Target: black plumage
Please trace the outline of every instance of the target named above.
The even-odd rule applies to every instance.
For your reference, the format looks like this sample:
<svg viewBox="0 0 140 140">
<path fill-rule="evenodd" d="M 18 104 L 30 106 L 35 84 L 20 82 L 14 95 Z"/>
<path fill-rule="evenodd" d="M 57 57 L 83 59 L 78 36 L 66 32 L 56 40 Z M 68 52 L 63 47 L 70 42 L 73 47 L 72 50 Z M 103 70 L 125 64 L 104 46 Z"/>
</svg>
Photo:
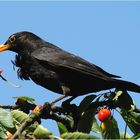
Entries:
<svg viewBox="0 0 140 140">
<path fill-rule="evenodd" d="M 140 86 L 130 82 L 116 79 L 120 77 L 115 75 L 110 74 L 99 67 L 77 56 L 63 50 L 50 43 L 43 40 L 41 38 L 30 32 L 19 32 L 11 35 L 4 45 L 1 45 L 0 50 L 1 52 L 7 49 L 13 51 L 17 53 L 15 62 L 13 63 L 19 68 L 18 72 L 18 76 L 22 79 L 28 80 L 31 79 L 37 84 L 42 86 L 50 90 L 60 94 L 74 96 L 78 96 L 90 93 L 108 89 L 115 88 L 123 89 L 136 92 L 140 92 Z"/>
</svg>

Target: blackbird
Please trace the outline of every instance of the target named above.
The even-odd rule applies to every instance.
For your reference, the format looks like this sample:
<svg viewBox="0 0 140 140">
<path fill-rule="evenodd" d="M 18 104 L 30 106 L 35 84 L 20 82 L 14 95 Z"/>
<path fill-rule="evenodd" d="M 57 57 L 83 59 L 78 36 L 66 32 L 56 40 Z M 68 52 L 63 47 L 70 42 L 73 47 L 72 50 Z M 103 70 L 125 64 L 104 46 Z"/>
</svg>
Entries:
<svg viewBox="0 0 140 140">
<path fill-rule="evenodd" d="M 9 37 L 5 44 L 0 45 L 0 52 L 8 50 L 18 53 L 17 54 L 13 63 L 19 68 L 17 73 L 19 78 L 27 80 L 31 79 L 33 81 L 37 84 L 45 88 L 57 93 L 62 94 L 60 97 L 53 102 L 54 103 L 62 99 L 67 96 L 75 97 L 86 94 L 114 88 L 119 88 L 119 89 L 131 91 L 140 93 L 140 86 L 130 82 L 117 79 L 121 77 L 109 73 L 105 71 L 101 68 L 85 60 L 80 57 L 67 52 L 60 48 L 42 39 L 36 35 L 30 32 L 25 31 L 19 32 L 14 34 Z"/>
</svg>

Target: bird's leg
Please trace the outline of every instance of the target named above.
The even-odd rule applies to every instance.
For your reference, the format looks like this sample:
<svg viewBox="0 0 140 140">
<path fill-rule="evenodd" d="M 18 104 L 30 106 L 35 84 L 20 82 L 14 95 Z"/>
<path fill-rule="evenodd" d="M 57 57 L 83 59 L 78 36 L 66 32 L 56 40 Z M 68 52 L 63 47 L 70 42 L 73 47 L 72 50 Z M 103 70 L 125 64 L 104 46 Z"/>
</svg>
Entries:
<svg viewBox="0 0 140 140">
<path fill-rule="evenodd" d="M 52 106 L 57 102 L 61 100 L 66 97 L 67 97 L 67 95 L 63 95 L 53 101 L 51 102 L 51 106 Z"/>
<path fill-rule="evenodd" d="M 63 95 L 58 98 L 52 102 L 51 101 L 51 106 L 52 106 L 57 102 L 63 99 L 68 96 L 68 95 L 70 91 L 70 89 L 65 86 L 61 86 L 63 93 Z"/>
</svg>

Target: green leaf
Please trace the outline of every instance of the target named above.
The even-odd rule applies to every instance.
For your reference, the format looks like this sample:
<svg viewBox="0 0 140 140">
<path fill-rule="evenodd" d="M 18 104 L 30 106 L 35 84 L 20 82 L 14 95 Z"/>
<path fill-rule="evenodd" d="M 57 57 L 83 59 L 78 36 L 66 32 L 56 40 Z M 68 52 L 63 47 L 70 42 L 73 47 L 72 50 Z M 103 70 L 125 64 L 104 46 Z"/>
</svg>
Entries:
<svg viewBox="0 0 140 140">
<path fill-rule="evenodd" d="M 125 136 L 125 139 L 131 138 L 131 136 L 127 133 L 125 134 L 125 132 L 121 132 L 123 133 L 120 133 L 120 138 L 123 139 L 124 139 L 124 134 Z M 132 140 L 133 139 L 131 139 L 131 140 Z"/>
<path fill-rule="evenodd" d="M 104 139 L 119 139 L 120 137 L 118 126 L 116 120 L 113 118 L 107 120 L 106 121 L 101 123 L 102 133 L 103 140 Z"/>
<path fill-rule="evenodd" d="M 133 107 L 131 106 L 135 106 L 134 105 L 133 101 L 131 97 L 127 92 L 128 91 L 123 91 L 117 90 L 119 91 L 115 92 L 116 95 L 113 100 L 116 102 L 117 106 L 124 109 L 129 110 Z"/>
<path fill-rule="evenodd" d="M 92 135 L 87 134 L 79 132 L 75 132 L 71 133 L 66 133 L 61 135 L 61 138 L 66 139 L 98 139 L 98 138 Z"/>
<path fill-rule="evenodd" d="M 84 112 L 95 98 L 98 96 L 95 95 L 88 95 L 90 96 L 86 96 L 81 102 L 79 106 L 79 110 L 82 112 Z"/>
<path fill-rule="evenodd" d="M 92 132 L 98 133 L 102 133 L 102 131 L 99 125 L 98 124 L 98 123 L 95 117 L 93 119 L 92 130 L 91 128 Z"/>
<path fill-rule="evenodd" d="M 60 122 L 57 122 L 57 124 L 59 131 L 60 135 L 62 135 L 64 133 L 68 132 L 67 127 L 66 129 L 65 125 Z"/>
<path fill-rule="evenodd" d="M 92 127 L 95 114 L 95 110 L 91 109 L 89 110 L 88 110 L 85 112 L 83 114 L 81 118 L 78 123 L 77 130 L 80 132 L 89 133 L 90 132 Z"/>
<path fill-rule="evenodd" d="M 123 118 L 132 132 L 136 135 L 140 133 L 140 114 L 139 116 L 136 112 L 124 110 L 125 109 L 121 109 L 120 113 Z"/>
<path fill-rule="evenodd" d="M 24 96 L 17 96 L 12 98 L 17 99 L 19 98 L 22 99 L 31 103 L 34 103 L 35 99 L 30 97 Z"/>
<path fill-rule="evenodd" d="M 7 136 L 4 132 L 4 131 L 0 126 L 0 139 L 6 139 L 7 137 Z"/>
<path fill-rule="evenodd" d="M 140 133 L 138 134 L 137 134 L 130 138 L 132 140 L 132 139 L 136 140 L 136 139 L 140 138 Z"/>
<path fill-rule="evenodd" d="M 40 139 L 49 139 L 49 136 L 53 134 L 47 130 L 49 129 L 43 127 L 42 125 L 39 125 L 33 133 L 33 136 L 34 134 L 35 138 Z"/>
<path fill-rule="evenodd" d="M 0 139 L 7 139 L 7 138 L 6 134 L 2 131 L 0 131 Z"/>
<path fill-rule="evenodd" d="M 33 133 L 37 128 L 39 125 L 39 123 L 38 122 L 34 122 L 34 123 L 26 128 L 26 132 L 30 134 L 32 133 L 33 135 Z"/>
<path fill-rule="evenodd" d="M 0 108 L 0 123 L 2 126 L 3 127 L 10 132 L 14 132 L 15 130 L 15 128 L 13 118 L 10 112 L 9 112 L 5 110 Z"/>
<path fill-rule="evenodd" d="M 12 112 L 11 110 L 11 113 L 13 117 L 17 122 L 21 124 L 22 123 L 29 118 L 29 117 L 30 116 L 25 113 L 21 111 L 17 110 L 13 110 Z"/>
</svg>

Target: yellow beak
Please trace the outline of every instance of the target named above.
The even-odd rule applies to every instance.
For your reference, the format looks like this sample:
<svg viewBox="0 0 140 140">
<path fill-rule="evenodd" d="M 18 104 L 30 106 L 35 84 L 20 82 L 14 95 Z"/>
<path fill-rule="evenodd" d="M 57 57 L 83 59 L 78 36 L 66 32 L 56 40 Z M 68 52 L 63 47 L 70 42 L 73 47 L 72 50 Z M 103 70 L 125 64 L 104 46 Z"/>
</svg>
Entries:
<svg viewBox="0 0 140 140">
<path fill-rule="evenodd" d="M 10 45 L 8 44 L 4 45 L 0 45 L 0 52 L 4 51 L 10 48 Z"/>
</svg>

